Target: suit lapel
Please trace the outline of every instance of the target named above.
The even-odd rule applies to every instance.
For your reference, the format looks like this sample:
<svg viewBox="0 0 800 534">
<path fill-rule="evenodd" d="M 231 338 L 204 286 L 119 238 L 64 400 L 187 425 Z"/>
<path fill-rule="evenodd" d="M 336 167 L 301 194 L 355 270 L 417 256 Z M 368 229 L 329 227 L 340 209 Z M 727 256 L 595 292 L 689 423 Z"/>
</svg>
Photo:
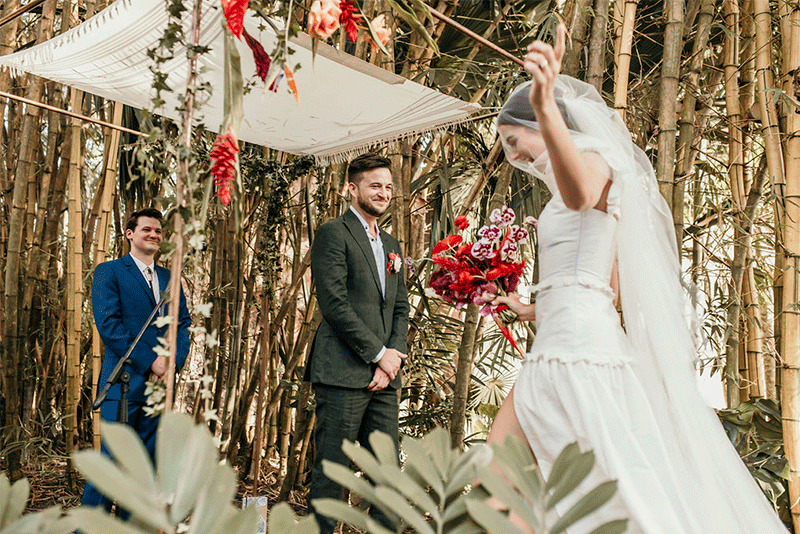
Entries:
<svg viewBox="0 0 800 534">
<path fill-rule="evenodd" d="M 343 221 L 363 252 L 365 259 L 371 270 L 379 294 L 383 293 L 373 250 L 366 232 L 357 216 L 349 209 L 348 209 L 342 217 Z"/>
<path fill-rule="evenodd" d="M 396 295 L 398 281 L 399 279 L 399 273 L 395 273 L 394 271 L 387 271 L 386 276 L 386 282 L 385 301 L 393 303 Z M 391 236 L 382 230 L 380 235 L 384 245 L 384 253 L 386 257 L 386 262 L 387 266 L 392 266 L 388 258 L 388 254 L 391 253 L 399 254 L 399 250 L 394 250 L 391 244 Z"/>
<path fill-rule="evenodd" d="M 129 274 L 139 282 L 144 292 L 148 295 L 154 308 L 156 304 L 153 292 L 133 259 L 130 254 L 123 257 L 123 262 L 129 271 Z"/>
</svg>

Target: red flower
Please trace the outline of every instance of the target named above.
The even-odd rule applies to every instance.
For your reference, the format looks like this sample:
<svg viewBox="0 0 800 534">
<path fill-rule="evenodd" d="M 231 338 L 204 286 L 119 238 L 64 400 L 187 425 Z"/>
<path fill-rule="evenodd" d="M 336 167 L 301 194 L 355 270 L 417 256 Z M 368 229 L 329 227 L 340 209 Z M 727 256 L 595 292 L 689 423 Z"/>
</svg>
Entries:
<svg viewBox="0 0 800 534">
<path fill-rule="evenodd" d="M 462 216 L 457 217 L 455 220 L 455 224 L 460 230 L 464 230 L 469 227 L 469 222 L 467 218 L 467 217 L 462 215 Z"/>
<path fill-rule="evenodd" d="M 227 23 L 228 28 L 237 38 L 241 38 L 243 30 L 243 19 L 249 5 L 249 0 L 221 0 L 224 11 L 224 15 Z"/>
<path fill-rule="evenodd" d="M 236 160 L 239 149 L 237 140 L 232 128 L 229 128 L 228 132 L 219 135 L 213 145 L 210 154 L 210 158 L 212 162 L 211 173 L 212 177 L 217 188 L 217 193 L 221 202 L 225 205 L 229 205 L 231 201 L 231 183 L 235 175 L 236 169 Z"/>
<path fill-rule="evenodd" d="M 265 82 L 271 63 L 271 59 L 261 44 L 255 39 L 243 28 L 242 31 L 245 38 L 245 41 L 252 51 L 257 69 L 257 75 Z"/>
<path fill-rule="evenodd" d="M 444 239 L 439 242 L 434 248 L 432 252 L 434 256 L 444 251 L 452 248 L 460 244 L 464 239 L 459 235 L 450 235 Z"/>
<path fill-rule="evenodd" d="M 341 10 L 339 21 L 344 28 L 348 37 L 351 42 L 356 42 L 358 35 L 358 28 L 356 24 L 362 17 L 358 13 L 353 0 L 341 0 L 339 7 Z"/>
</svg>

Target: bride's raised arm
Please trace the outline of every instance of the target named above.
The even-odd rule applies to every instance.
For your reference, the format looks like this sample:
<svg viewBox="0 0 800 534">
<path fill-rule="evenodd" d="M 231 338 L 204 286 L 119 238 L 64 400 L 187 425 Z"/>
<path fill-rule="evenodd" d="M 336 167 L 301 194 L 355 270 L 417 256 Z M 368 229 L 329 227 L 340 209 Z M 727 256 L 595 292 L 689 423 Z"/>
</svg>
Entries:
<svg viewBox="0 0 800 534">
<path fill-rule="evenodd" d="M 562 24 L 557 27 L 555 47 L 538 40 L 530 44 L 525 59 L 525 67 L 531 76 L 529 99 L 541 129 L 543 140 L 548 152 L 559 192 L 565 205 L 572 210 L 585 210 L 595 208 L 605 211 L 605 198 L 611 175 L 609 167 L 600 155 L 592 152 L 582 153 L 576 147 L 563 116 L 556 103 L 554 96 L 554 85 L 560 70 L 565 48 L 565 28 Z"/>
</svg>

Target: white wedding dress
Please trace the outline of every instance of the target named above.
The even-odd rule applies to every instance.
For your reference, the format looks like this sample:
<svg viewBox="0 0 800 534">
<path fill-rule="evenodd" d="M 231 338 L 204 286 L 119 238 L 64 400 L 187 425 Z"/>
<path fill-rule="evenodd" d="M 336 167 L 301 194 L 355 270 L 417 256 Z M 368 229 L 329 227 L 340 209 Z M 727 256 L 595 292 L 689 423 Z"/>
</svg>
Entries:
<svg viewBox="0 0 800 534">
<path fill-rule="evenodd" d="M 787 532 L 725 436 L 712 410 L 701 402 L 694 410 L 708 410 L 710 418 L 699 417 L 704 428 L 696 428 L 692 436 L 666 435 L 664 420 L 675 415 L 642 385 L 639 363 L 612 301 L 613 293 L 609 283 L 617 248 L 620 189 L 614 182 L 608 194 L 608 213 L 595 210 L 576 212 L 564 206 L 551 175 L 545 177 L 554 196 L 541 214 L 538 227 L 540 282 L 535 288 L 537 334 L 531 350 L 527 355 L 514 389 L 515 411 L 546 478 L 563 447 L 577 440 L 581 450 L 593 449 L 597 463 L 587 479 L 557 510 L 562 513 L 587 492 L 606 480 L 616 480 L 619 486 L 613 499 L 569 529 L 569 534 L 585 534 L 609 520 L 628 518 L 628 533 L 667 534 L 765 534 Z"/>
</svg>

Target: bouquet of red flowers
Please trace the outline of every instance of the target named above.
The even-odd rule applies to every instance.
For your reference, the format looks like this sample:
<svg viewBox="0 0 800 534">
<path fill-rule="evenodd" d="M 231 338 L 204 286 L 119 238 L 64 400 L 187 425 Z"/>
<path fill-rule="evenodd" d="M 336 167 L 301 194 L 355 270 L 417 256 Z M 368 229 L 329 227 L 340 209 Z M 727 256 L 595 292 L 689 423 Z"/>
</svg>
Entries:
<svg viewBox="0 0 800 534">
<path fill-rule="evenodd" d="M 516 349 L 520 350 L 507 328 L 518 317 L 506 305 L 492 306 L 492 301 L 499 295 L 505 295 L 515 291 L 526 264 L 521 258 L 520 244 L 526 241 L 529 235 L 526 229 L 514 224 L 515 214 L 513 210 L 505 206 L 493 211 L 490 216 L 491 224 L 481 227 L 472 238 L 463 236 L 459 233 L 451 235 L 440 241 L 432 250 L 432 262 L 438 266 L 429 279 L 429 287 L 446 302 L 453 303 L 459 310 L 471 302 L 481 307 L 480 313 L 485 316 L 491 316 L 497 323 L 504 335 Z M 464 233 L 470 226 L 466 216 L 456 218 L 456 226 Z"/>
</svg>

